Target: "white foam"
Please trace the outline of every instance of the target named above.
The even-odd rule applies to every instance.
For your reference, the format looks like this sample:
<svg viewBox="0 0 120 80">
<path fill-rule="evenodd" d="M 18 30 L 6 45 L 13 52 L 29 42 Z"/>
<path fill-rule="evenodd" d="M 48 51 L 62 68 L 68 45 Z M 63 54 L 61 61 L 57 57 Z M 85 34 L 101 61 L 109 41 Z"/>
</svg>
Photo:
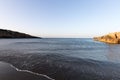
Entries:
<svg viewBox="0 0 120 80">
<path fill-rule="evenodd" d="M 27 70 L 21 70 L 17 68 L 11 64 L 9 65 L 18 71 L 23 72 L 27 72 L 35 75 L 44 77 L 51 80 L 56 80 L 54 79 L 49 77 L 49 76 L 42 74 L 37 73 Z"/>
</svg>

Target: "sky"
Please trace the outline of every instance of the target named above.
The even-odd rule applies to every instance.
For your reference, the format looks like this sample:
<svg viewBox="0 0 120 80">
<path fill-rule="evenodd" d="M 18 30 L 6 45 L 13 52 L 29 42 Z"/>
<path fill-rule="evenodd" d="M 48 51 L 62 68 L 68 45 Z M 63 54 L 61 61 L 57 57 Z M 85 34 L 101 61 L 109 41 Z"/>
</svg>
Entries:
<svg viewBox="0 0 120 80">
<path fill-rule="evenodd" d="M 16 31 L 24 32 L 33 35 L 43 37 L 55 37 L 72 38 L 91 37 L 98 36 L 112 32 L 116 32 L 120 31 L 120 0 L 0 0 L 0 28 L 4 29 L 8 29 Z"/>
</svg>

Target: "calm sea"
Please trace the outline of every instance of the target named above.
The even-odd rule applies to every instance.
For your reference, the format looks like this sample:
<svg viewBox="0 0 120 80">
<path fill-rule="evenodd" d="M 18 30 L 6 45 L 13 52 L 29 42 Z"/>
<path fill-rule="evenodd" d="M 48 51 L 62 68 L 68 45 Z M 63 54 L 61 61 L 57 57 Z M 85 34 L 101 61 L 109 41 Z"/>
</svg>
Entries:
<svg viewBox="0 0 120 80">
<path fill-rule="evenodd" d="M 33 53 L 44 54 L 59 54 L 57 55 L 61 54 L 67 56 L 69 56 L 77 58 L 81 58 L 97 60 L 102 61 L 106 61 L 115 62 L 119 63 L 120 61 L 120 45 L 118 44 L 108 44 L 100 42 L 94 41 L 93 39 L 89 38 L 46 38 L 44 39 L 1 39 L 0 42 L 0 50 L 7 50 L 20 51 L 24 53 L 24 54 L 27 53 L 31 53 L 35 54 Z"/>
<path fill-rule="evenodd" d="M 89 38 L 45 38 L 43 39 L 0 39 L 0 61 L 6 62 L 12 64 L 12 66 L 13 66 L 21 70 L 29 72 L 35 75 L 37 75 L 36 74 L 44 77 L 50 80 L 120 80 L 120 44 L 108 44 L 100 42 L 94 41 L 93 39 Z M 32 77 L 28 80 L 34 80 L 33 77 L 35 76 L 30 76 Z M 25 80 L 26 77 L 23 77 L 22 80 Z M 41 77 L 37 80 L 43 80 Z M 7 77 L 7 80 L 12 80 L 12 79 L 8 79 Z M 32 74 L 28 74 L 26 75 L 30 75 Z M 15 80 L 17 80 L 18 79 L 13 79 Z M 13 74 L 12 71 L 11 74 Z M 1 76 L 0 79 L 2 79 Z M 5 71 L 1 72 L 2 73 Z"/>
</svg>

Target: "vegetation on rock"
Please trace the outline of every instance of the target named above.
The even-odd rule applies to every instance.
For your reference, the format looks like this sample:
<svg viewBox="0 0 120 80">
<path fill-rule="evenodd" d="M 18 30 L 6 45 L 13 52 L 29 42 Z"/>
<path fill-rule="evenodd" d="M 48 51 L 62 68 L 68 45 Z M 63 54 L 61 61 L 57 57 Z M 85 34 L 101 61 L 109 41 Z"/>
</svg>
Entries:
<svg viewBox="0 0 120 80">
<path fill-rule="evenodd" d="M 40 38 L 35 36 L 34 36 L 27 34 L 14 31 L 2 29 L 0 29 L 0 38 Z"/>
</svg>

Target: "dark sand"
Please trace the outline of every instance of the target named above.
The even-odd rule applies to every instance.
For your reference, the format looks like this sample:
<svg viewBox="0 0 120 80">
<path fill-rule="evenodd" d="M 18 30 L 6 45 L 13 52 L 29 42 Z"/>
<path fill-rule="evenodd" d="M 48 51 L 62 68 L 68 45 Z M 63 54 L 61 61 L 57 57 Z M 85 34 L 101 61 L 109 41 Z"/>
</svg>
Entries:
<svg viewBox="0 0 120 80">
<path fill-rule="evenodd" d="M 0 62 L 0 80 L 51 80 L 46 78 L 45 77 L 36 75 L 28 72 L 18 71 L 9 64 L 8 63 Z"/>
</svg>

